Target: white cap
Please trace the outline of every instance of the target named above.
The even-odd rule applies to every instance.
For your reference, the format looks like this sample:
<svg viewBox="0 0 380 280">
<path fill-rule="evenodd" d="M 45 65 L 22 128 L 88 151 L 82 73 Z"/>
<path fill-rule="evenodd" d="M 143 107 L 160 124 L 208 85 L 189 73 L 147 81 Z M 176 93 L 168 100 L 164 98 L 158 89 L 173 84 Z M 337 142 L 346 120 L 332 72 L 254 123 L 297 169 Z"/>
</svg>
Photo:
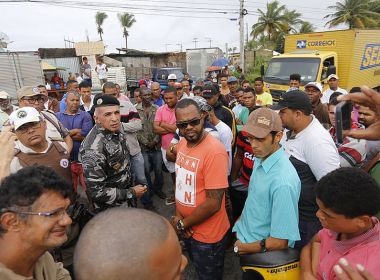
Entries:
<svg viewBox="0 0 380 280">
<path fill-rule="evenodd" d="M 10 114 L 9 119 L 10 124 L 14 126 L 15 130 L 16 130 L 23 125 L 27 123 L 36 122 L 40 122 L 41 118 L 40 114 L 35 108 L 31 107 L 24 107 L 18 109 Z"/>
<path fill-rule="evenodd" d="M 177 79 L 176 75 L 172 73 L 173 74 L 169 74 L 168 79 L 169 80 L 177 80 Z"/>
<path fill-rule="evenodd" d="M 10 97 L 8 93 L 4 91 L 0 91 L 0 99 L 6 99 L 10 98 Z"/>
<path fill-rule="evenodd" d="M 316 82 L 309 82 L 309 83 L 305 85 L 305 89 L 308 87 L 313 87 L 317 89 L 321 92 L 322 92 L 322 87 L 320 83 Z"/>
<path fill-rule="evenodd" d="M 327 79 L 327 81 L 328 81 L 333 78 L 336 78 L 334 79 L 339 80 L 339 77 L 335 74 L 330 74 Z"/>
</svg>

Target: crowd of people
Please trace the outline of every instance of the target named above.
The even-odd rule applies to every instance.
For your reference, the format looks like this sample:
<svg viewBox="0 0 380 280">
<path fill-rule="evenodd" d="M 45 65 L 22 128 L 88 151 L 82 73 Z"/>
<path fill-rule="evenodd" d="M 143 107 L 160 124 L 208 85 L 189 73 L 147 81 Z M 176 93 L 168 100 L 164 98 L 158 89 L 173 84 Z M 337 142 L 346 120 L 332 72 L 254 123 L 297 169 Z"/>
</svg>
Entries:
<svg viewBox="0 0 380 280">
<path fill-rule="evenodd" d="M 223 279 L 225 251 L 230 247 L 238 255 L 259 254 L 294 247 L 300 254 L 301 279 L 379 279 L 380 273 L 377 261 L 380 256 L 380 225 L 376 216 L 380 209 L 379 177 L 374 173 L 380 150 L 380 93 L 366 87 L 354 89 L 348 93 L 339 87 L 339 77 L 334 74 L 328 77 L 329 88 L 324 92 L 320 83 L 308 83 L 300 90 L 301 75 L 290 75 L 289 89 L 275 105 L 270 93 L 265 91 L 263 78 L 258 77 L 251 83 L 226 74 L 220 76 L 220 85 L 211 82 L 193 81 L 187 76 L 181 81 L 172 73 L 168 78 L 168 86 L 162 90 L 158 82 L 150 82 L 147 76 L 135 92 L 133 103 L 119 85 L 103 80 L 102 93 L 93 96 L 89 79 L 67 82 L 67 92 L 53 110 L 45 85 L 23 87 L 17 91 L 18 107 L 13 105 L 7 92 L 0 91 L 0 144 L 3 148 L 0 172 L 0 279 L 180 279 L 189 260 L 194 266 L 198 279 Z M 350 101 L 354 104 L 352 114 L 352 130 L 345 131 L 343 142 L 336 140 L 335 108 L 343 101 Z M 166 205 L 176 204 L 174 211 L 168 220 L 158 214 L 152 196 L 165 200 Z M 168 171 L 171 180 L 169 190 L 164 192 L 163 170 Z"/>
</svg>

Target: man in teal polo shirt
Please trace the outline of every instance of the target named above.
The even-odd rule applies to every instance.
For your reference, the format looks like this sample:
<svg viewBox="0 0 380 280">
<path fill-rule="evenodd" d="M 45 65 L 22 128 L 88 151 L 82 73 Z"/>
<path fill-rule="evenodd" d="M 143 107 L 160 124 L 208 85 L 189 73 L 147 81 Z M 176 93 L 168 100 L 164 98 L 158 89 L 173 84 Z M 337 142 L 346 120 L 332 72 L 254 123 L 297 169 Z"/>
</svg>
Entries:
<svg viewBox="0 0 380 280">
<path fill-rule="evenodd" d="M 233 231 L 236 232 L 237 240 L 234 247 L 234 251 L 239 254 L 245 254 L 262 252 L 281 249 L 294 246 L 295 241 L 300 239 L 298 227 L 298 202 L 301 184 L 295 169 L 287 157 L 279 143 L 282 137 L 282 123 L 278 114 L 274 111 L 268 108 L 261 108 L 252 112 L 242 130 L 247 132 L 249 141 L 252 147 L 253 153 L 256 158 L 254 164 L 254 168 L 250 180 L 247 200 L 240 218 L 233 227 Z"/>
</svg>

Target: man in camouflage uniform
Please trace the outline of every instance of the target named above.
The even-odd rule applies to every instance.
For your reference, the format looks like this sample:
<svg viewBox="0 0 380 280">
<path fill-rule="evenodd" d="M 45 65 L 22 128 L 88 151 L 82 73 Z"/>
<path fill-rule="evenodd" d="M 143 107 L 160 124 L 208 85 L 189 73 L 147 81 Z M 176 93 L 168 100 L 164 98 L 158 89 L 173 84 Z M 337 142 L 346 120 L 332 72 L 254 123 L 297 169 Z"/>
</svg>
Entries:
<svg viewBox="0 0 380 280">
<path fill-rule="evenodd" d="M 80 149 L 80 155 L 88 188 L 89 195 L 97 211 L 102 211 L 108 208 L 113 207 L 120 206 L 127 203 L 130 205 L 135 199 L 142 196 L 147 190 L 147 186 L 137 185 L 132 188 L 132 178 L 129 152 L 125 139 L 125 133 L 121 125 L 120 118 L 120 103 L 115 97 L 108 95 L 101 95 L 94 98 L 95 111 L 94 116 L 96 124 L 82 143 Z"/>
</svg>

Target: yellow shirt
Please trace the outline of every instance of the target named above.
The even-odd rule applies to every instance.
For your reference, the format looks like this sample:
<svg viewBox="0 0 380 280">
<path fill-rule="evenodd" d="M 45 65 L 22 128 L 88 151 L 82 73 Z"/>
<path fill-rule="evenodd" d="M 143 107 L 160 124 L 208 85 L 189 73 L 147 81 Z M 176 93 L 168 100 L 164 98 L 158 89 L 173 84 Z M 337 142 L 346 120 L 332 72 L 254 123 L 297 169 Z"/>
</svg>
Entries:
<svg viewBox="0 0 380 280">
<path fill-rule="evenodd" d="M 259 106 L 263 106 L 272 105 L 273 103 L 272 97 L 270 93 L 266 92 L 261 93 L 263 94 L 256 94 L 256 105 Z"/>
</svg>

